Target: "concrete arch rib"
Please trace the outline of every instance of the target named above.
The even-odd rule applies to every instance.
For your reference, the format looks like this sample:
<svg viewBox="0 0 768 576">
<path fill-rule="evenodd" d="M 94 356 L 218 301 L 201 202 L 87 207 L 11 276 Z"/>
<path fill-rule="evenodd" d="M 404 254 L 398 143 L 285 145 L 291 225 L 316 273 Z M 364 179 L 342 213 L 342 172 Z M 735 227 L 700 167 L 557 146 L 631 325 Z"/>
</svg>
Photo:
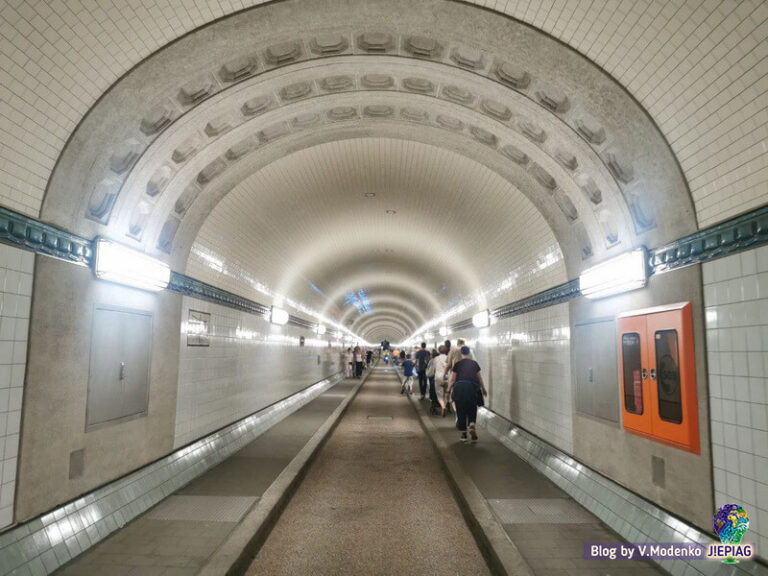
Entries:
<svg viewBox="0 0 768 576">
<path fill-rule="evenodd" d="M 360 99 L 372 99 L 380 104 L 384 101 L 392 109 L 426 105 L 433 117 L 439 118 L 441 113 L 462 123 L 467 129 L 452 134 L 459 137 L 455 143 L 437 133 L 430 139 L 446 148 L 461 151 L 462 140 L 477 143 L 479 132 L 468 134 L 472 130 L 478 130 L 492 138 L 503 138 L 499 145 L 508 141 L 554 178 L 561 188 L 557 194 L 565 194 L 578 209 L 585 231 L 598 240 L 601 233 L 594 216 L 573 176 L 554 159 L 507 125 L 469 108 L 460 106 L 453 102 L 423 95 L 404 92 L 324 94 L 296 104 L 288 104 L 259 116 L 259 126 L 280 124 L 293 125 L 298 111 L 312 110 L 326 101 L 333 101 L 336 107 L 360 109 Z M 165 215 L 184 206 L 184 223 L 192 219 L 185 198 L 190 190 L 194 192 L 197 185 L 193 179 L 207 167 L 217 163 L 242 142 L 243 136 L 250 133 L 247 123 L 233 129 L 195 154 L 189 162 L 179 169 L 169 187 L 169 191 L 154 210 L 150 222 L 145 225 L 147 239 L 156 238 L 165 222 Z M 599 157 L 568 127 L 558 119 L 551 121 L 543 119 L 548 132 L 562 129 L 560 137 L 571 140 L 565 147 L 580 151 L 581 173 L 588 172 L 593 182 L 605 197 L 604 209 L 610 208 L 617 220 L 629 220 L 625 209 L 622 214 L 623 202 L 611 202 L 609 198 L 618 198 L 620 194 Z M 270 162 L 269 147 L 279 146 L 279 142 L 272 142 L 236 163 L 213 183 L 198 193 L 193 205 L 201 205 L 210 209 L 216 204 L 216 196 L 224 194 L 251 173 Z M 553 200 L 552 190 L 541 190 L 534 178 L 525 179 L 526 170 L 496 151 L 500 161 L 510 169 L 521 172 L 522 186 L 517 185 L 530 197 L 537 194 L 541 197 L 539 206 L 553 227 L 562 216 L 562 205 Z M 164 153 L 161 144 L 155 144 L 147 167 L 144 159 L 139 161 L 126 184 L 127 189 L 140 190 L 163 157 L 171 155 L 170 143 L 166 143 Z M 189 114 L 200 114 L 200 120 L 196 123 L 187 118 L 184 123 L 188 128 L 175 126 L 164 133 L 162 139 L 170 142 L 194 138 L 197 126 L 211 116 L 220 115 L 221 111 L 195 111 Z M 536 107 L 526 99 L 517 96 L 519 113 L 526 117 L 536 115 Z M 300 130 L 297 137 L 310 140 L 325 127 L 320 125 L 310 131 Z M 272 158 L 281 158 L 307 144 L 300 142 Z M 362 120 L 363 127 L 377 130 L 382 121 Z M 119 219 L 114 223 L 119 227 L 129 227 L 127 212 L 121 225 Z M 480 143 L 484 149 L 481 158 L 495 147 Z M 625 227 L 617 225 L 621 238 L 626 238 Z M 224 105 L 229 100 L 222 97 L 216 101 Z M 123 202 L 122 198 L 115 209 L 119 213 Z M 321 118 L 329 110 L 319 110 Z M 588 157 L 592 157 L 591 166 L 588 170 Z M 344 67 L 333 70 L 343 73 Z M 596 249 L 601 244 L 595 240 Z"/>
<path fill-rule="evenodd" d="M 390 140 L 438 147 L 464 157 L 488 169 L 510 183 L 511 187 L 525 195 L 543 216 L 548 227 L 552 229 L 566 255 L 566 262 L 571 262 L 574 269 L 580 267 L 583 258 L 582 249 L 588 224 L 593 235 L 599 235 L 599 226 L 591 210 L 585 214 L 583 226 L 575 228 L 564 215 L 551 194 L 531 174 L 500 154 L 491 152 L 488 146 L 463 134 L 457 134 L 430 126 L 411 123 L 385 123 L 373 120 L 357 125 L 345 125 L 341 123 L 319 127 L 311 132 L 286 136 L 263 149 L 258 156 L 246 162 L 239 162 L 206 188 L 206 194 L 199 196 L 187 210 L 176 234 L 171 259 L 172 266 L 184 267 L 191 246 L 209 216 L 226 196 L 254 175 L 292 155 L 303 156 L 311 155 L 312 149 L 330 145 L 335 142 L 352 142 L 362 139 Z M 157 221 L 147 231 L 150 237 L 160 235 L 163 221 Z M 584 193 L 571 182 L 570 196 L 575 197 Z M 562 169 L 553 164 L 547 167 L 556 173 Z M 302 266 L 295 266 L 297 276 Z M 217 155 L 214 150 L 210 156 L 215 159 Z"/>
<path fill-rule="evenodd" d="M 616 169 L 630 179 L 630 170 L 618 160 L 621 154 L 628 154 L 638 162 L 635 166 L 638 178 L 627 190 L 627 198 L 639 199 L 657 194 L 660 202 L 667 198 L 688 197 L 675 164 L 669 171 L 671 157 L 663 140 L 636 103 L 623 92 L 614 81 L 582 57 L 536 31 L 503 17 L 462 4 L 433 0 L 417 4 L 403 3 L 401 12 L 393 8 L 393 3 L 369 3 L 361 13 L 351 13 L 337 0 L 312 3 L 310 30 L 322 22 L 345 38 L 354 40 L 359 30 L 379 26 L 393 30 L 398 37 L 393 54 L 401 58 L 409 57 L 401 46 L 407 46 L 407 34 L 418 33 L 437 38 L 446 52 L 433 60 L 460 73 L 451 55 L 462 49 L 457 43 L 468 42 L 480 48 L 484 64 L 475 71 L 479 82 L 490 80 L 502 87 L 494 62 L 515 61 L 531 76 L 530 84 L 508 92 L 523 94 L 529 101 L 538 103 L 550 83 L 556 84 L 556 97 L 544 98 L 548 106 L 558 108 L 559 94 L 565 93 L 570 103 L 567 110 L 557 110 L 554 116 L 572 124 L 578 119 L 576 112 L 598 117 L 596 122 L 610 133 L 609 145 L 620 150 L 596 147 L 601 158 L 614 158 Z M 210 26 L 160 51 L 127 76 L 103 99 L 77 132 L 84 137 L 77 144 L 90 143 L 104 151 L 99 160 L 82 153 L 79 161 L 102 167 L 110 164 L 115 149 L 105 145 L 105 138 L 89 138 L 87 124 L 103 125 L 103 133 L 125 143 L 143 115 L 169 94 L 175 95 L 182 83 L 209 70 L 215 75 L 225 59 L 232 57 L 230 35 L 246 24 L 261 32 L 249 36 L 251 44 L 239 46 L 245 52 L 251 50 L 261 54 L 269 44 L 285 40 L 285 30 L 297 30 L 296 22 L 310 16 L 303 3 L 295 0 L 276 3 L 240 13 Z M 81 214 L 65 216 L 55 190 L 83 189 L 89 194 L 93 186 L 75 186 L 64 177 L 52 184 L 44 211 L 55 221 L 80 225 Z M 131 112 L 130 131 L 127 116 L 110 118 L 109 103 L 120 99 L 120 90 L 141 87 L 146 101 L 138 102 Z M 649 229 L 642 232 L 647 238 L 663 240 L 688 225 L 680 218 L 673 222 L 655 222 L 646 218 Z M 307 47 L 310 38 L 297 38 L 305 51 L 295 64 L 308 63 L 315 57 Z M 152 86 L 145 80 L 160 68 L 168 73 Z M 59 167 L 65 172 L 75 173 L 71 159 L 63 156 Z M 604 101 L 609 93 L 615 105 L 613 110 L 599 108 L 595 103 Z M 581 267 L 578 258 L 565 257 L 571 268 Z M 359 54 L 359 46 L 351 41 L 348 53 Z M 660 171 L 643 171 L 652 164 L 665 169 Z M 377 56 L 366 54 L 367 61 L 375 65 Z M 85 222 L 85 229 L 94 230 L 99 226 Z M 216 77 L 214 93 L 223 87 Z M 642 150 L 633 149 L 633 142 L 646 147 Z M 578 245 L 561 239 L 563 246 Z M 647 134 L 648 138 L 637 137 L 640 132 Z M 183 109 L 184 118 L 192 108 Z M 268 64 L 265 69 L 279 70 Z M 63 202 L 72 204 L 70 197 Z"/>
</svg>

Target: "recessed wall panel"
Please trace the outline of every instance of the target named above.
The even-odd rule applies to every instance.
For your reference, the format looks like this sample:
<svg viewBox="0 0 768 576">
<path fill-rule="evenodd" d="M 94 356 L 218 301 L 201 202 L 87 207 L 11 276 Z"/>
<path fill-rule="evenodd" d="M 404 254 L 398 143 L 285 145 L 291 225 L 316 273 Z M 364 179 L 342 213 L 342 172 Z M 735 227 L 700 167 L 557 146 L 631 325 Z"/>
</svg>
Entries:
<svg viewBox="0 0 768 576">
<path fill-rule="evenodd" d="M 573 337 L 573 363 L 576 389 L 575 396 L 576 411 L 585 414 L 613 422 L 618 422 L 618 384 L 616 362 L 615 323 L 610 319 L 603 321 L 575 325 Z"/>
<path fill-rule="evenodd" d="M 86 428 L 117 421 L 146 413 L 148 408 L 149 367 L 152 330 L 152 315 L 146 312 L 117 309 L 97 306 L 94 312 L 86 418 Z"/>
</svg>

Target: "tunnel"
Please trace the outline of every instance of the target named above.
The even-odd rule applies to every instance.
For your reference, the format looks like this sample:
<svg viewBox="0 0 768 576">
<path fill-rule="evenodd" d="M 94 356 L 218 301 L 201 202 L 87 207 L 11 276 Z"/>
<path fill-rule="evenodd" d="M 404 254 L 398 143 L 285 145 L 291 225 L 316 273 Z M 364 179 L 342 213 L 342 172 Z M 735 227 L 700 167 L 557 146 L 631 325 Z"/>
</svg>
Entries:
<svg viewBox="0 0 768 576">
<path fill-rule="evenodd" d="M 526 1 L 476 0 L 128 0 L 4 0 L 0 13 L 0 575 L 496 574 L 545 576 L 667 574 L 679 575 L 768 575 L 768 3 L 761 0 Z M 458 363 L 479 367 L 477 414 L 465 412 Z M 446 344 L 448 369 L 434 373 Z"/>
</svg>

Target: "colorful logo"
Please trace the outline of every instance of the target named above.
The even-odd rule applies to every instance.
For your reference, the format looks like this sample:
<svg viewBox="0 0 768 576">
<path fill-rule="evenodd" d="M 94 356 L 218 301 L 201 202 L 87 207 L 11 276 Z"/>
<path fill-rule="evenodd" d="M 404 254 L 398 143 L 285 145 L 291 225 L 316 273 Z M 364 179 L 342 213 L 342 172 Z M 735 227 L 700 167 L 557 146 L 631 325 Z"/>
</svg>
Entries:
<svg viewBox="0 0 768 576">
<path fill-rule="evenodd" d="M 714 531 L 724 546 L 718 546 L 710 547 L 710 557 L 724 558 L 724 562 L 731 563 L 739 562 L 736 558 L 748 558 L 752 556 L 751 545 L 740 545 L 741 541 L 749 526 L 749 520 L 746 510 L 737 504 L 727 504 L 716 509 L 713 521 Z"/>
</svg>

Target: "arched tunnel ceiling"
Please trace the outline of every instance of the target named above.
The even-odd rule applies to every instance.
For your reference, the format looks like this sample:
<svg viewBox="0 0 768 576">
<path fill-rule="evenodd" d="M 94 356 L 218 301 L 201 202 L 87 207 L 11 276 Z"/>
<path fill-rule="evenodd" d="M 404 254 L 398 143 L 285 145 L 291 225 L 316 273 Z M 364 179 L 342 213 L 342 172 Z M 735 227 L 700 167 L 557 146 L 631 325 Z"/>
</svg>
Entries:
<svg viewBox="0 0 768 576">
<path fill-rule="evenodd" d="M 105 233 L 169 259 L 174 267 L 250 297 L 279 295 L 338 319 L 349 315 L 349 294 L 394 299 L 394 288 L 410 291 L 405 300 L 423 299 L 426 317 L 458 305 L 503 301 L 550 285 L 610 254 L 642 243 L 655 245 L 696 229 L 689 192 L 672 152 L 642 109 L 603 72 L 553 40 L 494 13 L 451 2 L 366 1 L 354 2 L 293 0 L 243 12 L 191 34 L 141 64 L 100 101 L 72 138 L 52 178 L 41 216 L 82 234 Z M 372 205 L 388 196 L 400 204 L 392 218 L 356 207 L 355 197 Z M 761 22 L 757 9 L 742 13 L 743 32 L 749 36 Z M 451 256 L 438 267 L 426 253 L 437 245 Z M 372 333 L 380 329 L 372 311 L 373 322 L 357 324 Z M 667 97 L 658 121 L 676 104 Z M 418 203 L 418 199 L 446 198 L 446 203 Z M 380 323 L 396 321 L 385 314 L 382 303 Z M 366 199 L 358 190 L 372 190 L 377 196 Z M 7 20 L 23 28 L 22 17 Z M 636 16 L 619 12 L 624 23 Z M 672 18 L 686 14 L 679 6 Z"/>
<path fill-rule="evenodd" d="M 425 144 L 403 140 L 364 138 L 327 143 L 300 151 L 273 162 L 241 182 L 219 203 L 203 226 L 190 256 L 189 274 L 243 293 L 250 288 L 229 266 L 236 264 L 235 270 L 258 270 L 259 282 L 329 316 L 351 322 L 354 331 L 366 317 L 389 314 L 399 316 L 412 331 L 440 313 L 485 288 L 501 284 L 513 271 L 519 273 L 518 293 L 528 293 L 566 278 L 556 240 L 540 213 L 522 193 L 493 171 L 459 154 Z M 532 261 L 543 261 L 549 256 L 553 267 L 537 270 L 536 283 L 526 286 Z M 210 263 L 227 260 L 221 268 Z"/>
<path fill-rule="evenodd" d="M 758 64 L 766 58 L 764 41 L 768 32 L 768 4 L 760 0 L 733 2 L 694 2 L 651 0 L 641 3 L 582 0 L 530 2 L 467 0 L 539 28 L 591 59 L 618 80 L 647 109 L 672 146 L 689 181 L 700 225 L 708 225 L 763 203 L 766 176 L 759 171 L 766 165 L 767 150 L 757 145 L 768 118 L 762 103 L 764 75 Z M 118 78 L 156 50 L 210 21 L 262 4 L 264 0 L 221 0 L 195 3 L 171 0 L 149 6 L 140 3 L 124 2 L 106 7 L 83 0 L 7 2 L 0 17 L 3 81 L 0 86 L 5 107 L 0 113 L 0 132 L 3 141 L 0 195 L 5 205 L 37 216 L 52 169 L 71 134 L 86 113 Z"/>
</svg>

